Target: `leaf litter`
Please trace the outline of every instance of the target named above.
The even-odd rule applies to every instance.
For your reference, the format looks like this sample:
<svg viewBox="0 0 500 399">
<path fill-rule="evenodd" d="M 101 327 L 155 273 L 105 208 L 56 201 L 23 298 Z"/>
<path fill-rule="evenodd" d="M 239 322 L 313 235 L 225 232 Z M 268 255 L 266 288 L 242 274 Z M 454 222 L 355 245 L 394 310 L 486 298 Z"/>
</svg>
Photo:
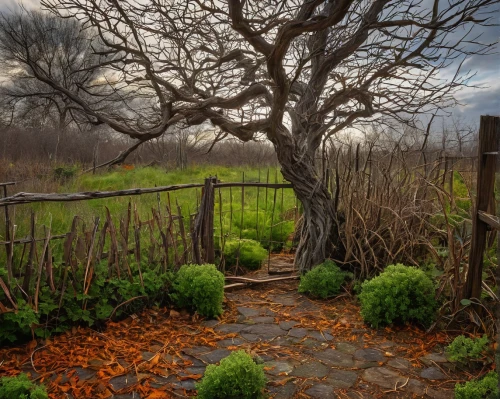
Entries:
<svg viewBox="0 0 500 399">
<path fill-rule="evenodd" d="M 203 348 L 199 355 L 216 349 L 219 341 L 238 337 L 237 333 L 225 334 L 217 331 L 213 323 L 205 323 L 195 316 L 165 308 L 161 309 L 148 309 L 119 322 L 108 322 L 104 333 L 89 328 L 75 327 L 62 334 L 43 340 L 33 341 L 21 346 L 0 349 L 0 370 L 2 375 L 15 375 L 25 371 L 34 379 L 46 385 L 51 399 L 65 398 L 69 393 L 74 399 L 110 398 L 114 395 L 136 392 L 143 399 L 187 397 L 195 395 L 193 389 L 179 387 L 179 382 L 202 379 L 202 374 L 185 370 L 193 368 L 195 358 L 185 353 L 192 348 Z M 246 288 L 226 294 L 224 314 L 217 320 L 217 325 L 239 322 L 237 305 L 265 312 L 273 317 L 275 322 L 296 321 L 294 328 L 304 328 L 318 331 L 325 340 L 324 347 L 335 349 L 338 342 L 351 342 L 359 348 L 377 347 L 386 348 L 385 344 L 390 343 L 383 353 L 386 358 L 400 357 L 406 359 L 414 369 L 422 366 L 420 358 L 449 343 L 451 339 L 445 332 L 428 333 L 413 326 L 390 327 L 374 331 L 363 324 L 357 304 L 347 296 L 325 301 L 314 301 L 296 293 L 296 282 L 277 282 L 264 287 Z M 284 346 L 272 341 L 247 342 L 242 345 L 229 345 L 226 349 L 233 350 L 244 348 L 255 356 L 299 362 L 304 360 L 304 337 L 295 344 Z M 311 379 L 289 376 L 285 373 L 281 373 L 267 385 L 280 388 L 291 382 L 298 386 L 294 398 L 309 398 L 304 392 L 311 384 Z M 456 381 L 466 379 L 458 372 L 436 385 L 441 389 L 451 389 Z M 369 392 L 375 397 L 406 397 L 397 389 L 384 392 Z M 346 397 L 347 390 L 337 390 L 338 397 Z M 327 341 L 324 334 L 331 334 L 335 340 Z M 122 377 L 122 387 L 113 382 Z M 363 390 L 357 386 L 351 390 Z"/>
</svg>

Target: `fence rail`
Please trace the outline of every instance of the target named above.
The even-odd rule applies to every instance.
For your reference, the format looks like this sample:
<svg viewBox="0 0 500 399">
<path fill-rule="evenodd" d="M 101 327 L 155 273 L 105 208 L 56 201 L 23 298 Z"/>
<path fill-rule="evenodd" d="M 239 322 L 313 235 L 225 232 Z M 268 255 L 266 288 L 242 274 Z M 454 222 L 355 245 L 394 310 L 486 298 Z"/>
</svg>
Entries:
<svg viewBox="0 0 500 399">
<path fill-rule="evenodd" d="M 79 193 L 30 193 L 22 192 L 9 196 L 0 199 L 0 207 L 40 202 L 65 202 L 100 199 L 127 196 L 132 196 L 174 191 L 193 188 L 202 188 L 205 184 L 182 184 L 178 185 L 163 186 L 151 188 L 139 188 L 123 190 L 109 191 L 77 192 Z M 213 184 L 213 188 L 246 187 L 256 187 L 272 189 L 290 188 L 294 187 L 290 184 L 270 183 L 258 183 L 252 182 L 246 183 L 233 182 L 229 183 L 217 183 Z M 16 183 L 0 183 L 0 186 L 10 185 Z"/>
</svg>

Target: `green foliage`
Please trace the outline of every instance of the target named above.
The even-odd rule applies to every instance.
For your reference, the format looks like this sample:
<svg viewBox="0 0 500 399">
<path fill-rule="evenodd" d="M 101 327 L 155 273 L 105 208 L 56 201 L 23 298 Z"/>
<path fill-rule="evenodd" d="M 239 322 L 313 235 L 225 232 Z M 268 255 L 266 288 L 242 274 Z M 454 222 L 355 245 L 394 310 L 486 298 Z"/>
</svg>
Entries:
<svg viewBox="0 0 500 399">
<path fill-rule="evenodd" d="M 347 276 L 350 274 L 342 271 L 333 261 L 328 260 L 314 268 L 301 277 L 298 291 L 301 293 L 307 293 L 314 297 L 318 297 L 323 299 L 334 296 L 339 294 L 341 286 Z"/>
<path fill-rule="evenodd" d="M 22 299 L 18 299 L 18 307 L 17 311 L 4 313 L 0 317 L 0 344 L 4 344 L 6 342 L 13 342 L 20 338 L 28 338 L 30 335 L 33 327 L 39 323 L 39 318 L 31 307 Z"/>
<path fill-rule="evenodd" d="M 18 376 L 12 377 L 0 377 L 0 398 L 5 399 L 48 399 L 48 395 L 44 386 L 37 385 L 29 380 L 26 374 L 19 374 Z"/>
<path fill-rule="evenodd" d="M 256 270 L 261 268 L 262 262 L 268 255 L 267 251 L 261 246 L 259 242 L 249 239 L 244 239 L 240 240 L 229 240 L 225 242 L 224 253 L 226 264 L 230 266 L 236 265 L 239 256 L 239 264 L 250 270 Z"/>
<path fill-rule="evenodd" d="M 207 264 L 205 265 L 183 265 L 179 270 L 173 283 L 174 292 L 171 296 L 175 303 L 181 307 L 185 307 L 196 310 L 201 315 L 214 318 L 223 312 L 222 305 L 224 294 L 224 275 L 216 269 L 215 265 Z"/>
<path fill-rule="evenodd" d="M 219 366 L 209 365 L 201 382 L 197 385 L 198 397 L 202 399 L 254 399 L 263 398 L 263 390 L 266 383 L 266 379 L 263 369 L 263 365 L 259 365 L 254 362 L 249 354 L 242 350 L 231 353 L 228 357 L 222 359 Z"/>
<path fill-rule="evenodd" d="M 359 299 L 361 303 L 361 314 L 365 322 L 377 328 L 382 325 L 398 322 L 416 321 L 424 325 L 428 325 L 434 320 L 437 304 L 434 298 L 435 292 L 435 287 L 432 281 L 423 271 L 413 267 L 408 267 L 401 264 L 389 265 L 380 275 L 363 283 Z"/>
<path fill-rule="evenodd" d="M 455 362 L 464 363 L 470 360 L 479 360 L 487 349 L 489 341 L 486 335 L 480 338 L 468 338 L 463 335 L 460 335 L 455 338 L 450 345 L 447 345 L 446 352 L 450 360 Z"/>
<path fill-rule="evenodd" d="M 125 315 L 137 312 L 146 306 L 161 306 L 169 300 L 169 292 L 173 277 L 173 273 L 162 273 L 158 268 L 144 267 L 142 274 L 144 287 L 141 283 L 139 277 L 134 270 L 132 279 L 108 278 L 107 262 L 96 265 L 94 278 L 87 295 L 80 294 L 82 287 L 77 285 L 76 281 L 83 281 L 84 270 L 79 270 L 75 276 L 75 286 L 78 291 L 67 289 L 62 292 L 58 289 L 53 293 L 47 286 L 41 288 L 39 298 L 38 313 L 21 297 L 16 297 L 18 311 L 0 314 L 0 344 L 30 339 L 32 331 L 39 337 L 46 337 L 55 332 L 62 332 L 74 325 L 92 326 L 109 318 L 113 310 L 119 305 L 135 297 L 144 297 L 130 302 L 126 305 L 118 307 L 113 317 L 118 319 Z M 55 274 L 60 267 L 54 265 Z"/>
<path fill-rule="evenodd" d="M 500 397 L 500 393 L 498 387 L 498 374 L 495 372 L 489 372 L 485 377 L 480 380 L 474 381 L 469 381 L 464 384 L 459 384 L 455 385 L 455 399 L 497 399 Z"/>
<path fill-rule="evenodd" d="M 62 166 L 54 169 L 54 177 L 57 179 L 64 181 L 74 177 L 78 171 L 78 167 L 76 166 Z"/>
<path fill-rule="evenodd" d="M 278 208 L 274 210 L 274 218 L 273 215 L 273 209 L 271 200 L 269 197 L 267 206 L 259 204 L 260 211 L 258 212 L 251 210 L 244 210 L 243 221 L 241 217 L 241 211 L 235 211 L 232 220 L 232 231 L 239 233 L 241 228 L 241 238 L 254 240 L 260 242 L 265 249 L 271 248 L 271 251 L 281 251 L 290 236 L 294 231 L 294 220 L 280 220 L 284 213 L 286 213 L 285 204 L 282 210 L 280 203 Z M 255 206 L 256 198 L 252 198 L 254 193 L 250 192 L 246 188 L 245 196 L 249 196 L 248 204 Z M 224 231 L 228 231 L 230 225 L 226 222 L 224 226 Z M 260 194 L 260 201 L 263 201 L 262 194 Z M 290 202 L 290 197 L 286 199 Z M 292 191 L 287 194 L 292 194 Z"/>
<path fill-rule="evenodd" d="M 123 272 L 120 280 L 108 268 L 108 259 L 95 265 L 90 288 L 86 295 L 82 295 L 85 267 L 73 267 L 62 264 L 65 240 L 54 240 L 51 245 L 55 291 L 51 291 L 46 283 L 48 279 L 44 267 L 42 274 L 37 313 L 33 311 L 33 297 L 27 304 L 22 301 L 27 297 L 18 287 L 23 285 L 23 281 L 14 279 L 9 286 L 14 300 L 21 306 L 18 311 L 0 315 L 0 345 L 10 342 L 31 339 L 33 330 L 36 336 L 45 337 L 54 332 L 61 332 L 76 324 L 87 326 L 103 324 L 115 309 L 113 317 L 118 319 L 141 310 L 145 306 L 160 306 L 170 300 L 170 290 L 172 277 L 159 270 L 158 263 L 149 264 L 150 254 L 150 230 L 140 229 L 143 287 L 134 261 L 129 257 L 132 274 L 131 278 Z M 91 175 L 74 173 L 80 166 L 55 165 L 60 169 L 52 172 L 52 176 L 34 191 L 51 191 L 64 192 L 118 190 L 136 187 L 148 187 L 186 183 L 202 183 L 207 175 L 217 175 L 220 180 L 227 182 L 241 181 L 244 173 L 246 181 L 262 181 L 279 182 L 283 179 L 278 170 L 272 170 L 268 179 L 265 172 L 256 168 L 201 165 L 181 171 L 139 166 L 133 170 L 116 169 Z M 244 196 L 243 219 L 241 214 L 242 188 L 222 189 L 215 203 L 216 216 L 221 211 L 222 224 L 215 218 L 215 236 L 238 237 L 241 233 L 243 238 L 254 238 L 266 245 L 270 237 L 272 241 L 286 241 L 293 229 L 293 221 L 283 223 L 283 218 L 292 219 L 296 200 L 292 190 L 279 191 L 274 205 L 274 191 L 261 188 L 245 187 Z M 81 218 L 78 223 L 77 234 L 88 231 L 96 215 L 105 220 L 107 206 L 117 230 L 130 201 L 128 196 L 67 203 L 50 202 L 33 204 L 28 208 L 20 207 L 16 212 L 16 237 L 30 236 L 30 211 L 35 211 L 37 225 L 51 225 L 52 235 L 70 232 L 73 214 Z M 182 215 L 187 221 L 197 205 L 198 192 L 194 189 L 171 192 L 168 199 L 172 204 L 180 203 Z M 157 208 L 159 197 L 162 204 L 167 204 L 167 194 L 161 192 L 157 195 L 144 195 L 135 203 L 140 220 L 151 220 L 151 207 Z M 14 264 L 19 264 L 23 254 L 23 246 L 14 246 Z M 36 277 L 34 273 L 30 282 L 29 295 L 33 295 Z M 102 250 L 109 253 L 112 240 L 106 239 Z M 0 264 L 6 264 L 6 251 L 0 251 Z M 0 302 L 9 305 L 8 300 L 0 288 Z M 6 270 L 0 266 L 0 274 L 6 282 Z M 272 243 L 272 250 L 279 249 L 281 244 Z M 142 296 L 121 306 L 117 306 L 133 298 Z M 6 236 L 0 224 L 0 236 Z M 178 253 L 183 253 L 184 247 L 178 249 Z M 156 256 L 153 262 L 160 261 Z"/>
</svg>

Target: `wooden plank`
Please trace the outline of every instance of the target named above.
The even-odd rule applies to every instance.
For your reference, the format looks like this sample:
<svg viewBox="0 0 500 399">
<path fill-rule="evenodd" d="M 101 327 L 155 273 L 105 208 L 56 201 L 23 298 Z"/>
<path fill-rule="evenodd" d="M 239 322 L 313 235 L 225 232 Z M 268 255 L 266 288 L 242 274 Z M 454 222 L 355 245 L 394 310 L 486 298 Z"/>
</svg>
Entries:
<svg viewBox="0 0 500 399">
<path fill-rule="evenodd" d="M 89 192 L 67 193 L 29 193 L 21 192 L 6 198 L 0 199 L 0 206 L 4 206 L 37 202 L 64 202 L 97 199 L 125 196 L 130 196 L 173 191 L 191 188 L 203 187 L 203 184 L 181 184 L 179 185 L 163 186 L 151 188 L 138 188 L 114 191 L 99 191 Z"/>
<path fill-rule="evenodd" d="M 496 216 L 487 213 L 483 211 L 478 211 L 478 216 L 481 221 L 487 224 L 491 227 L 497 230 L 500 230 L 500 218 Z"/>
<path fill-rule="evenodd" d="M 280 277 L 276 278 L 262 279 L 253 279 L 238 277 L 226 277 L 226 280 L 235 281 L 234 283 L 231 283 L 224 286 L 224 290 L 227 290 L 240 287 L 244 287 L 248 284 L 259 284 L 287 280 L 294 280 L 299 278 L 300 276 L 296 275 L 294 276 Z"/>
<path fill-rule="evenodd" d="M 207 195 L 206 208 L 206 213 L 205 217 L 206 217 L 204 229 L 204 237 L 202 243 L 206 244 L 205 245 L 205 259 L 208 264 L 213 264 L 215 260 L 214 230 L 214 218 L 215 196 L 215 191 L 214 186 L 217 179 L 213 177 L 210 178 L 206 187 L 208 190 L 205 191 L 205 195 Z"/>
<path fill-rule="evenodd" d="M 9 285 L 13 279 L 12 258 L 13 252 L 12 244 L 10 242 L 12 240 L 11 235 L 11 225 L 9 215 L 9 211 L 7 206 L 4 207 L 5 215 L 5 234 L 6 242 L 8 242 L 6 246 L 6 263 L 8 283 Z M 7 185 L 3 185 L 3 198 L 8 197 Z"/>
<path fill-rule="evenodd" d="M 243 277 L 235 276 L 227 276 L 226 275 L 225 280 L 241 282 L 246 283 L 261 283 L 278 281 L 299 279 L 301 277 L 298 275 L 291 275 L 293 276 L 277 277 L 273 277 L 266 279 L 255 279 Z"/>
<path fill-rule="evenodd" d="M 150 188 L 138 188 L 114 191 L 99 191 L 89 192 L 67 193 L 29 193 L 21 192 L 6 198 L 0 199 L 0 207 L 9 205 L 24 204 L 38 202 L 65 202 L 98 199 L 126 196 L 130 196 L 147 194 L 173 191 L 191 188 L 199 188 L 205 186 L 202 184 L 182 184 L 178 185 L 164 186 Z M 279 189 L 280 188 L 292 188 L 292 184 L 277 184 L 255 183 L 216 183 L 213 188 L 236 187 L 263 187 Z"/>
<path fill-rule="evenodd" d="M 38 242 L 43 241 L 47 238 L 41 238 L 33 240 L 30 238 L 25 238 L 23 239 L 18 239 L 11 241 L 0 241 L 0 245 L 6 245 L 10 243 L 15 244 L 23 244 L 30 243 L 33 241 Z M 64 234 L 63 234 L 52 236 L 51 235 L 50 240 L 66 238 L 66 237 L 68 233 Z"/>
<path fill-rule="evenodd" d="M 17 183 L 15 182 L 3 182 L 5 183 L 0 183 L 0 187 L 11 186 L 9 185 L 14 185 Z"/>
<path fill-rule="evenodd" d="M 481 298 L 482 286 L 482 276 L 484 252 L 486 248 L 486 244 L 488 224 L 479 218 L 479 211 L 488 212 L 490 207 L 495 204 L 494 191 L 496 167 L 496 157 L 484 155 L 486 153 L 498 151 L 500 132 L 500 117 L 488 116 L 481 116 L 480 121 L 478 155 L 477 188 L 476 202 L 473 217 L 473 227 L 467 275 L 462 298 Z"/>
<path fill-rule="evenodd" d="M 276 189 L 287 188 L 293 188 L 293 184 L 283 183 L 260 183 L 252 182 L 242 183 L 236 182 L 234 183 L 218 183 L 214 184 L 214 188 L 235 187 L 257 187 L 272 188 Z"/>
</svg>

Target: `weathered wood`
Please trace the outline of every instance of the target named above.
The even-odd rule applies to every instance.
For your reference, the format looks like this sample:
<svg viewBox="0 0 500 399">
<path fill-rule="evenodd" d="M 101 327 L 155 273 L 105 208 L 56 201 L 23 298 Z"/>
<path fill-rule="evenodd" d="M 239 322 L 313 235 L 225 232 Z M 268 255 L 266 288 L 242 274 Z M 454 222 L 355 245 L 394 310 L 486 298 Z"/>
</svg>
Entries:
<svg viewBox="0 0 500 399">
<path fill-rule="evenodd" d="M 150 188 L 140 188 L 112 191 L 100 191 L 72 193 L 31 193 L 21 192 L 5 198 L 0 199 L 0 207 L 19 204 L 24 204 L 38 202 L 66 202 L 107 198 L 125 196 L 130 196 L 174 191 L 191 188 L 198 188 L 204 186 L 201 184 L 183 184 L 179 185 L 165 186 Z M 292 188 L 292 184 L 276 184 L 254 183 L 216 183 L 213 188 L 234 187 L 256 187 L 279 188 Z"/>
<path fill-rule="evenodd" d="M 25 293 L 29 295 L 30 289 L 30 282 L 33 270 L 33 261 L 36 248 L 36 242 L 34 241 L 35 233 L 35 215 L 33 211 L 31 211 L 31 225 L 30 229 L 32 241 L 30 246 L 28 262 L 26 266 L 25 271 L 23 283 L 22 287 Z"/>
<path fill-rule="evenodd" d="M 9 241 L 0 241 L 0 245 L 17 244 L 25 244 L 30 243 L 33 241 L 38 242 L 45 241 L 45 238 L 40 238 L 33 240 L 30 238 L 24 238 L 22 239 L 17 239 Z M 57 239 L 61 239 L 66 238 L 68 233 L 64 233 L 66 234 L 55 235 L 50 237 L 51 240 Z"/>
<path fill-rule="evenodd" d="M 162 269 L 164 273 L 167 270 L 169 246 L 168 243 L 167 235 L 169 231 L 169 227 L 167 225 L 167 231 L 165 232 L 163 231 L 161 219 L 161 215 L 158 211 L 153 208 L 152 207 L 152 211 L 154 219 L 155 220 L 159 230 L 161 239 L 161 243 L 164 251 L 163 262 L 163 267 Z"/>
<path fill-rule="evenodd" d="M 267 270 L 269 274 L 272 245 L 273 240 L 272 239 L 272 234 L 274 222 L 274 218 L 276 202 L 277 194 L 277 189 L 275 189 L 274 192 L 273 205 L 272 209 L 271 220 L 269 236 L 268 258 Z"/>
<path fill-rule="evenodd" d="M 91 236 L 90 244 L 87 256 L 87 260 L 84 277 L 83 284 L 83 292 L 86 296 L 91 285 L 94 272 L 94 265 L 93 260 L 95 259 L 93 255 L 97 231 L 99 226 L 100 218 L 96 216 L 94 223 L 94 225 Z"/>
<path fill-rule="evenodd" d="M 9 290 L 9 289 L 1 277 L 0 278 L 0 289 L 1 287 L 5 295 L 11 304 L 12 304 L 13 308 L 17 310 L 17 305 L 13 299 Z"/>
<path fill-rule="evenodd" d="M 490 207 L 494 202 L 494 191 L 496 164 L 496 156 L 490 153 L 498 151 L 500 132 L 500 117 L 488 116 L 481 116 L 480 122 L 478 154 L 477 190 L 476 203 L 474 208 L 472 237 L 467 276 L 462 297 L 465 298 L 480 298 L 482 278 L 483 260 L 486 244 L 488 225 L 480 217 L 479 211 L 488 212 Z"/>
<path fill-rule="evenodd" d="M 248 183 L 243 182 L 241 183 L 218 183 L 214 184 L 214 188 L 240 187 L 256 187 L 271 188 L 275 189 L 286 188 L 292 188 L 294 187 L 290 184 L 286 183 L 266 183 L 246 182 Z"/>
<path fill-rule="evenodd" d="M 235 281 L 234 283 L 231 283 L 224 286 L 224 290 L 241 287 L 241 288 L 246 286 L 249 284 L 259 284 L 287 280 L 296 280 L 301 276 L 295 275 L 296 276 L 279 277 L 275 278 L 263 279 L 254 279 L 239 277 L 226 277 L 226 280 Z"/>
<path fill-rule="evenodd" d="M 179 257 L 178 250 L 177 234 L 174 228 L 174 216 L 172 212 L 172 207 L 169 193 L 167 193 L 167 208 L 166 208 L 168 215 L 169 222 L 168 227 L 168 232 L 171 238 L 171 241 L 174 253 L 174 259 L 176 267 L 178 268 L 182 265 Z"/>
<path fill-rule="evenodd" d="M 6 198 L 0 199 L 0 206 L 4 206 L 37 202 L 65 202 L 86 200 L 107 198 L 125 196 L 130 196 L 173 191 L 191 188 L 203 187 L 203 184 L 182 184 L 178 185 L 165 186 L 150 188 L 139 188 L 114 191 L 98 191 L 90 192 L 68 193 L 51 193 L 47 194 L 41 193 L 29 193 L 21 192 Z"/>
<path fill-rule="evenodd" d="M 257 187 L 256 209 L 256 241 L 260 242 L 259 229 L 259 201 L 260 187 Z M 260 184 L 261 180 L 261 172 L 259 167 L 258 172 L 258 181 Z"/>
<path fill-rule="evenodd" d="M 138 213 L 136 204 L 134 204 L 134 239 L 135 241 L 134 254 L 138 270 L 141 286 L 144 287 L 144 283 L 142 274 L 141 261 L 140 233 L 141 226 L 140 219 Z"/>
<path fill-rule="evenodd" d="M 198 264 L 207 263 L 214 263 L 215 257 L 215 251 L 213 234 L 214 230 L 214 186 L 217 178 L 210 177 L 210 178 L 205 179 L 204 189 L 203 190 L 199 208 L 194 224 L 192 232 L 192 243 L 194 262 Z"/>
<path fill-rule="evenodd" d="M 232 230 L 233 211 L 233 202 L 232 187 L 229 187 L 229 193 L 230 207 L 230 211 L 229 230 L 229 236 L 231 236 Z"/>
<path fill-rule="evenodd" d="M 236 265 L 235 274 L 238 274 L 241 245 L 242 235 L 244 220 L 244 196 L 245 198 L 244 190 L 244 186 L 242 186 L 241 189 L 241 205 L 240 226 L 238 246 L 238 247 L 236 259 Z M 242 182 L 244 182 L 245 178 L 245 174 L 243 171 L 242 178 Z"/>
<path fill-rule="evenodd" d="M 119 263 L 118 250 L 118 245 L 116 229 L 113 223 L 109 209 L 106 206 L 106 220 L 108 224 L 110 235 L 111 243 L 109 251 L 110 255 L 108 259 L 108 265 L 110 276 L 111 278 L 113 263 L 115 268 L 118 279 L 122 278 L 121 277 L 121 272 Z"/>
<path fill-rule="evenodd" d="M 496 301 L 494 306 L 495 324 L 496 329 L 495 344 L 495 364 L 500 364 L 500 302 Z M 498 267 L 496 269 L 495 276 L 496 294 L 497 298 L 500 298 L 500 271 Z M 497 231 L 497 260 L 500 259 L 500 233 Z M 497 151 L 497 163 L 496 168 L 497 176 L 500 176 L 500 157 Z M 500 220 L 500 207 L 497 207 L 496 215 Z M 500 142 L 499 144 L 499 151 L 500 149 Z"/>
<path fill-rule="evenodd" d="M 223 206 L 221 190 L 219 189 L 218 188 L 219 210 L 219 220 L 220 230 L 219 243 L 221 251 L 220 258 L 219 269 L 221 272 L 225 274 L 225 259 L 224 255 L 225 241 L 223 227 Z"/>
<path fill-rule="evenodd" d="M 214 186 L 217 180 L 216 178 L 210 178 L 209 185 L 208 183 L 209 191 L 204 192 L 207 194 L 206 209 L 206 221 L 204 227 L 204 233 L 202 243 L 202 247 L 204 247 L 205 253 L 205 259 L 208 264 L 213 264 L 215 260 L 214 230 L 214 215 L 215 197 L 215 193 Z"/>
<path fill-rule="evenodd" d="M 275 277 L 264 279 L 255 279 L 243 277 L 235 276 L 226 276 L 225 279 L 230 281 L 234 281 L 250 283 L 261 283 L 287 280 L 298 279 L 301 277 L 298 275 L 291 275 L 293 276 Z"/>
<path fill-rule="evenodd" d="M 487 224 L 492 228 L 497 229 L 495 230 L 500 230 L 500 218 L 496 216 L 487 213 L 483 211 L 478 211 L 478 216 L 481 221 Z"/>
<path fill-rule="evenodd" d="M 11 233 L 11 225 L 9 215 L 9 211 L 6 205 L 4 209 L 5 213 L 5 235 L 7 244 L 6 245 L 6 258 L 7 262 L 6 263 L 8 282 L 9 286 L 13 278 L 12 261 L 12 250 L 13 252 L 12 244 L 9 242 L 12 240 Z M 8 197 L 7 185 L 3 185 L 3 197 L 6 198 Z"/>
<path fill-rule="evenodd" d="M 39 262 L 37 273 L 36 287 L 34 297 L 34 302 L 35 312 L 38 313 L 38 306 L 39 296 L 41 285 L 41 278 L 43 267 L 45 261 L 45 257 L 48 247 L 50 241 L 51 227 L 52 222 L 51 220 L 46 232 L 46 237 L 42 253 Z"/>
<path fill-rule="evenodd" d="M 176 203 L 178 215 L 179 231 L 183 245 L 183 252 L 181 258 L 181 263 L 183 264 L 187 264 L 188 262 L 188 247 L 187 240 L 182 212 L 181 206 L 179 204 L 176 197 Z"/>
</svg>

